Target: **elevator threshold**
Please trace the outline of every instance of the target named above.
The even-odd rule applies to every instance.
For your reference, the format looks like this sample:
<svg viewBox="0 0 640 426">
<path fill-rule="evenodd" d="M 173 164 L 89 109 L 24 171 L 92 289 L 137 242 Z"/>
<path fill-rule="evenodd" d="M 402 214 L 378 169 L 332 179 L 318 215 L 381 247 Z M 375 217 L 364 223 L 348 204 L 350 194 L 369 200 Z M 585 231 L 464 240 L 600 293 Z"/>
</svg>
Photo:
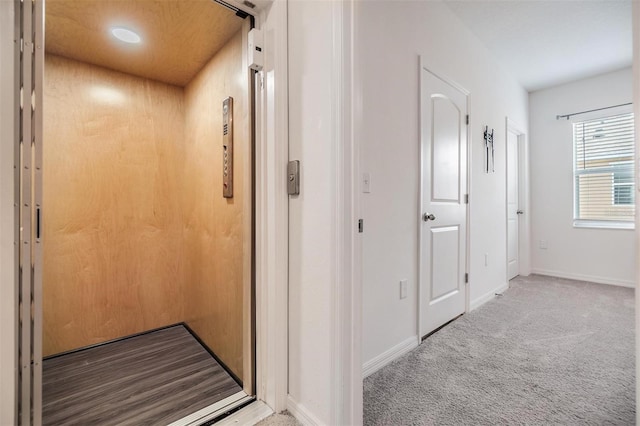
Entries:
<svg viewBox="0 0 640 426">
<path fill-rule="evenodd" d="M 184 325 L 180 324 L 119 340 L 58 355 L 45 359 L 43 363 L 43 425 L 141 425 L 145 424 L 182 426 L 209 423 L 255 399 L 246 394 L 240 385 Z"/>
</svg>

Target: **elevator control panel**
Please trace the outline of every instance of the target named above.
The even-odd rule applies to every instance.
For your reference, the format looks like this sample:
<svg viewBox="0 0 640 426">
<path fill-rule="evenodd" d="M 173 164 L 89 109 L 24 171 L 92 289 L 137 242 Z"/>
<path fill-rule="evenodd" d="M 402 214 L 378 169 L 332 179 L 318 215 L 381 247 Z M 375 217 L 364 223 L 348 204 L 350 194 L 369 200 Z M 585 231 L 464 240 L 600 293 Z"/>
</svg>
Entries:
<svg viewBox="0 0 640 426">
<path fill-rule="evenodd" d="M 233 97 L 228 97 L 223 102 L 223 197 L 228 198 L 233 198 Z"/>
</svg>

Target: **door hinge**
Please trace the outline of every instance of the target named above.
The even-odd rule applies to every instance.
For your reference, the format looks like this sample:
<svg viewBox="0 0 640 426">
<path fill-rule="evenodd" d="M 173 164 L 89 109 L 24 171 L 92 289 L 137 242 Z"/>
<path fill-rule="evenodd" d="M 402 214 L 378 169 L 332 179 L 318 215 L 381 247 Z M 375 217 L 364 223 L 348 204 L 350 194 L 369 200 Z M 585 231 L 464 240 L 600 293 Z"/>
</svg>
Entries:
<svg viewBox="0 0 640 426">
<path fill-rule="evenodd" d="M 363 233 L 363 219 L 359 219 L 358 222 L 358 231 L 359 233 Z"/>
<path fill-rule="evenodd" d="M 469 119 L 470 121 L 469 116 L 467 113 L 466 118 L 466 125 L 469 125 Z"/>
<path fill-rule="evenodd" d="M 464 203 L 467 204 L 469 203 L 469 194 L 465 194 L 464 199 Z"/>
<path fill-rule="evenodd" d="M 469 281 L 469 274 L 467 273 L 465 273 L 465 283 L 468 283 Z"/>
</svg>

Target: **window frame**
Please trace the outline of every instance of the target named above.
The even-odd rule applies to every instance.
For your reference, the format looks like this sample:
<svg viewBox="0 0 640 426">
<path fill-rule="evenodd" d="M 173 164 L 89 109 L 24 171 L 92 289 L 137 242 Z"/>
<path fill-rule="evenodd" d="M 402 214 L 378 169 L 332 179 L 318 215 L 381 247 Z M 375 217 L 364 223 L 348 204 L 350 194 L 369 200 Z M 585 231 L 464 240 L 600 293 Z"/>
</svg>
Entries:
<svg viewBox="0 0 640 426">
<path fill-rule="evenodd" d="M 578 218 L 579 207 L 578 209 L 579 198 L 577 181 L 576 164 L 577 164 L 576 157 L 577 153 L 575 143 L 574 124 L 616 116 L 634 112 L 632 105 L 623 106 L 607 109 L 607 110 L 575 115 L 568 120 L 570 124 L 572 159 L 572 178 L 573 192 L 572 197 L 573 207 L 572 211 L 573 213 L 572 222 L 574 228 L 625 230 L 635 230 L 635 216 L 637 213 L 634 206 L 634 218 L 629 221 L 619 220 L 593 219 L 582 219 Z M 633 160 L 631 160 L 633 173 L 631 187 L 637 182 L 636 169 L 635 167 L 637 155 L 634 148 Z M 615 206 L 614 183 L 612 182 L 611 192 L 612 194 L 611 203 Z M 612 180 L 614 179 L 615 165 L 611 165 Z M 631 205 L 635 205 L 635 190 L 632 190 L 633 198 Z M 608 172 L 605 170 L 601 169 L 597 173 Z M 636 118 L 634 114 L 633 118 L 634 122 Z M 620 206 L 630 205 L 624 204 Z"/>
</svg>

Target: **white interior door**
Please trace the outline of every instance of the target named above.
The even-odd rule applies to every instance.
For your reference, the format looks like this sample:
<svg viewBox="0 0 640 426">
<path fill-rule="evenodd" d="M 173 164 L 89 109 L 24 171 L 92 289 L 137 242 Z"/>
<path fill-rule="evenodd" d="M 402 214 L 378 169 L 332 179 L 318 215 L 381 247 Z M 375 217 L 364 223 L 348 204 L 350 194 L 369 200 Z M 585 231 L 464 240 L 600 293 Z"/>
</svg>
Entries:
<svg viewBox="0 0 640 426">
<path fill-rule="evenodd" d="M 421 266 L 421 335 L 424 336 L 464 312 L 466 296 L 465 291 L 467 218 L 467 206 L 465 202 L 467 183 L 467 94 L 423 68 L 421 72 L 422 171 Z"/>
<path fill-rule="evenodd" d="M 506 164 L 507 182 L 507 258 L 508 278 L 509 280 L 515 277 L 519 274 L 519 193 L 519 159 L 518 134 L 508 128 L 507 133 L 507 166 Z"/>
</svg>

